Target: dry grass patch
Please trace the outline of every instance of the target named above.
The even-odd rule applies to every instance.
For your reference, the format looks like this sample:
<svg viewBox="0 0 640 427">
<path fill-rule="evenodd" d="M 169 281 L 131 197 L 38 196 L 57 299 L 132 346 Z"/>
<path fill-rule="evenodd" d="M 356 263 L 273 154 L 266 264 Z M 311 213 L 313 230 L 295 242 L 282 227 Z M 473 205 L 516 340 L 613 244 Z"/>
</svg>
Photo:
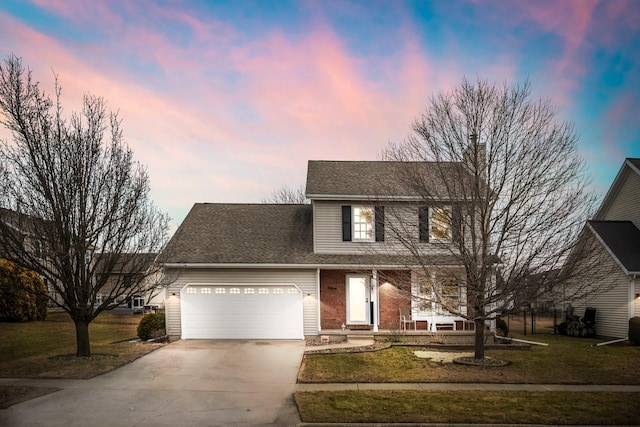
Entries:
<svg viewBox="0 0 640 427">
<path fill-rule="evenodd" d="M 416 357 L 413 352 L 424 348 L 396 346 L 375 352 L 334 354 L 305 354 L 299 376 L 299 382 L 454 382 L 469 383 L 474 382 L 497 383 L 622 384 L 640 384 L 640 378 L 637 374 L 637 367 L 640 362 L 640 348 L 627 345 L 616 345 L 601 347 L 590 346 L 602 340 L 575 338 L 557 335 L 538 334 L 525 338 L 548 343 L 547 347 L 533 346 L 528 350 L 487 350 L 487 356 L 511 362 L 508 366 L 496 368 L 454 365 Z"/>
<path fill-rule="evenodd" d="M 2 323 L 0 330 L 0 354 L 2 358 L 0 365 L 0 378 L 57 378 L 80 379 L 92 378 L 126 364 L 156 349 L 162 345 L 141 343 L 133 344 L 126 341 L 136 339 L 136 328 L 142 316 L 120 315 L 102 313 L 90 326 L 91 347 L 93 356 L 89 358 L 75 358 L 76 345 L 74 324 L 66 313 L 49 313 L 48 320 L 22 323 Z M 0 386 L 0 407 L 6 407 L 56 390 L 39 387 Z"/>
<path fill-rule="evenodd" d="M 402 391 L 296 392 L 295 398 L 303 422 L 372 423 L 448 423 L 471 424 L 481 423 L 494 424 L 536 424 L 565 425 L 569 424 L 634 425 L 640 423 L 640 414 L 636 408 L 640 393 L 606 392 L 588 393 L 566 392 L 491 392 L 481 391 L 430 392 Z"/>
<path fill-rule="evenodd" d="M 90 378 L 109 371 L 132 361 L 158 348 L 159 344 L 133 344 L 125 341 L 136 339 L 136 328 L 142 316 L 120 315 L 104 313 L 91 323 L 90 328 L 91 347 L 93 356 L 89 358 L 75 358 L 76 345 L 74 324 L 66 313 L 50 313 L 46 321 L 19 323 L 3 323 L 0 332 L 0 352 L 3 356 L 3 362 L 0 366 L 0 377 L 9 378 Z"/>
</svg>

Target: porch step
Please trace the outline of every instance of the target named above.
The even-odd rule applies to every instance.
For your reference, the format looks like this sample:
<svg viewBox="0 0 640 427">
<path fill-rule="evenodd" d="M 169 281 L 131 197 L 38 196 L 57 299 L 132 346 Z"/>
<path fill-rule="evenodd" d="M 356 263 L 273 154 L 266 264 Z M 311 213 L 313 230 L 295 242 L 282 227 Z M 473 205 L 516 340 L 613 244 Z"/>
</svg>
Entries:
<svg viewBox="0 0 640 427">
<path fill-rule="evenodd" d="M 372 335 L 362 335 L 358 334 L 360 335 L 347 335 L 347 341 L 351 343 L 365 345 L 369 345 L 373 343 L 374 341 L 374 336 Z"/>
</svg>

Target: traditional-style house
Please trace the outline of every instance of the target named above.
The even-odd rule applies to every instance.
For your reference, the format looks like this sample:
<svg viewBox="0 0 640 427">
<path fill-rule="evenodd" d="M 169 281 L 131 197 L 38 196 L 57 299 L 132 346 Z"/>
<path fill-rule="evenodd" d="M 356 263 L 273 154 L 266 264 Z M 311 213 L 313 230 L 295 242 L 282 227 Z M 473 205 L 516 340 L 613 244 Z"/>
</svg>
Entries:
<svg viewBox="0 0 640 427">
<path fill-rule="evenodd" d="M 600 258 L 600 268 L 605 270 L 607 274 L 595 274 L 591 271 L 586 271 L 578 279 L 583 282 L 601 290 L 571 301 L 576 315 L 582 315 L 587 307 L 596 308 L 596 335 L 618 338 L 627 338 L 629 318 L 640 315 L 640 158 L 626 158 L 622 166 L 593 220 L 588 221 L 583 232 L 584 238 L 592 238 L 596 243 L 594 256 Z M 590 283 L 597 279 L 600 283 Z"/>
<path fill-rule="evenodd" d="M 165 304 L 168 335 L 185 338 L 300 339 L 332 331 L 398 329 L 402 327 L 425 331 L 471 331 L 475 325 L 464 318 L 468 301 L 465 285 L 445 273 L 461 267 L 446 245 L 457 238 L 451 224 L 456 212 L 454 201 L 445 199 L 426 201 L 424 196 L 411 190 L 398 178 L 402 163 L 383 161 L 309 161 L 305 195 L 312 203 L 297 205 L 196 203 L 172 238 L 160 260 L 176 280 L 167 287 Z M 436 280 L 441 287 L 442 297 L 437 300 L 421 294 L 428 289 L 420 284 L 425 280 Z M 420 248 L 422 255 L 419 263 L 398 237 L 399 228 Z M 435 163 L 417 163 L 412 166 L 421 174 L 438 180 Z M 429 277 L 423 277 L 430 266 L 435 267 Z"/>
</svg>

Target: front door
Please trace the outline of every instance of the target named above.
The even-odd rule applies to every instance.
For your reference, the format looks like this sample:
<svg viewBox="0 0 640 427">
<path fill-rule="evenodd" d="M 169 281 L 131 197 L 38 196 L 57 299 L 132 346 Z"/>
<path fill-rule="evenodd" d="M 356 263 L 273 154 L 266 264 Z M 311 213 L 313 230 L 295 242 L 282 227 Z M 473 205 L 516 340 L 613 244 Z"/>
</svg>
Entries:
<svg viewBox="0 0 640 427">
<path fill-rule="evenodd" d="M 347 275 L 346 286 L 347 290 L 346 294 L 347 318 L 347 324 L 370 324 L 370 289 L 367 276 L 361 275 Z"/>
</svg>

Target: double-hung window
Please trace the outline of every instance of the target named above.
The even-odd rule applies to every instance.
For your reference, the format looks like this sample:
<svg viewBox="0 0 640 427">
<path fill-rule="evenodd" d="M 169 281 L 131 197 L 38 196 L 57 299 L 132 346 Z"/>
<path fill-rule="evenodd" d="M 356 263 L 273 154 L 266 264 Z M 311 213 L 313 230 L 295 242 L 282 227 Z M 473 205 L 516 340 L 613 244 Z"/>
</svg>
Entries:
<svg viewBox="0 0 640 427">
<path fill-rule="evenodd" d="M 350 206 L 342 206 L 342 241 L 367 242 L 383 242 L 385 234 L 384 206 L 374 206 L 368 205 Z"/>
<path fill-rule="evenodd" d="M 374 226 L 375 212 L 373 206 L 353 206 L 353 241 L 374 241 Z"/>
<path fill-rule="evenodd" d="M 429 277 L 422 277 L 418 283 L 418 296 L 417 300 L 419 312 L 426 313 L 448 314 L 455 313 L 461 313 L 466 311 L 466 305 L 463 301 L 466 294 L 466 288 L 453 276 L 448 276 L 436 275 Z"/>
<path fill-rule="evenodd" d="M 443 241 L 450 241 L 452 236 L 452 210 L 451 206 L 445 205 L 443 206 L 420 207 L 419 212 L 419 225 L 420 241 L 426 242 Z"/>
</svg>

